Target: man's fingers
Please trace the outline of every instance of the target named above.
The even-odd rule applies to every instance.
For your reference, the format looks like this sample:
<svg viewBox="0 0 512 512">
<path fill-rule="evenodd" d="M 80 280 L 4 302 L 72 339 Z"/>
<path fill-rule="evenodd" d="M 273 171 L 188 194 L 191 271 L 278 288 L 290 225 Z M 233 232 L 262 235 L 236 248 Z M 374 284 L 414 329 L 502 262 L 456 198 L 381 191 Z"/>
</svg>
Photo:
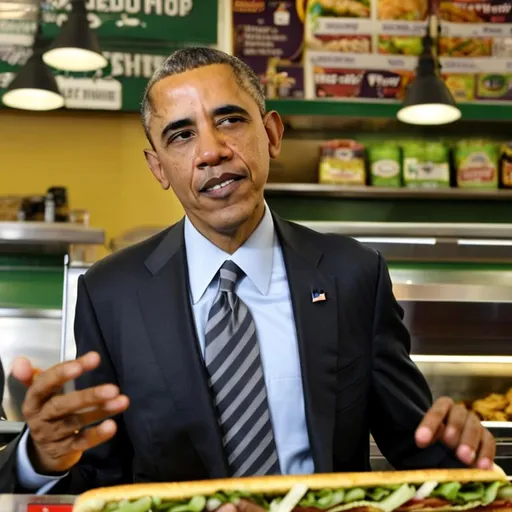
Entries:
<svg viewBox="0 0 512 512">
<path fill-rule="evenodd" d="M 27 387 L 31 385 L 35 374 L 35 370 L 30 362 L 27 358 L 23 357 L 18 357 L 14 359 L 12 366 L 11 373 L 14 378 L 23 384 Z"/>
<path fill-rule="evenodd" d="M 456 405 L 451 408 L 449 413 L 443 438 L 443 442 L 451 449 L 455 449 L 459 446 L 464 429 L 465 430 L 469 414 L 469 411 L 462 405 Z M 475 425 L 473 422 L 471 426 L 474 432 Z M 472 448 L 476 449 L 476 445 Z"/>
<path fill-rule="evenodd" d="M 78 435 L 76 437 L 72 444 L 72 449 L 77 451 L 82 452 L 104 443 L 110 439 L 115 435 L 117 428 L 116 422 L 109 418 L 97 426 L 89 428 L 83 431 Z"/>
<path fill-rule="evenodd" d="M 82 410 L 101 405 L 101 404 L 114 399 L 119 395 L 119 388 L 111 384 L 107 384 L 92 388 L 88 388 L 80 391 L 76 391 L 66 394 L 55 395 L 46 402 L 41 410 L 41 418 L 46 421 L 51 421 L 63 418 Z"/>
<path fill-rule="evenodd" d="M 23 407 L 23 413 L 25 417 L 29 417 L 40 409 L 43 404 L 54 394 L 60 391 L 63 385 L 67 382 L 75 379 L 85 371 L 93 369 L 99 365 L 100 359 L 97 353 L 91 352 L 75 360 L 59 364 L 40 374 L 30 387 L 27 393 Z"/>
<path fill-rule="evenodd" d="M 457 457 L 463 462 L 468 465 L 472 465 L 475 460 L 478 447 L 482 438 L 483 430 L 482 426 L 478 418 L 473 414 L 467 414 L 464 427 L 460 437 L 460 442 L 456 451 Z"/>
<path fill-rule="evenodd" d="M 483 429 L 481 441 L 481 445 L 480 450 L 478 454 L 478 458 L 476 462 L 476 466 L 481 469 L 492 469 L 494 465 L 494 460 L 496 452 L 496 442 L 494 437 L 487 429 Z"/>
<path fill-rule="evenodd" d="M 418 446 L 422 448 L 426 447 L 434 441 L 437 434 L 453 405 L 453 400 L 447 397 L 442 397 L 437 400 L 426 414 L 417 429 L 415 435 L 415 439 Z"/>
<path fill-rule="evenodd" d="M 45 442 L 54 442 L 61 441 L 71 436 L 76 435 L 76 432 L 123 412 L 128 408 L 129 400 L 127 396 L 121 395 L 114 399 L 102 404 L 94 409 L 80 414 L 73 414 L 64 418 L 51 423 L 51 432 L 45 438 Z M 32 434 L 38 441 L 38 432 L 36 431 Z"/>
<path fill-rule="evenodd" d="M 84 413 L 80 415 L 81 419 L 80 420 L 84 427 L 94 424 L 111 416 L 119 414 L 127 409 L 129 405 L 129 398 L 125 395 L 119 395 L 118 397 L 105 403 L 99 408 L 97 410 Z"/>
</svg>

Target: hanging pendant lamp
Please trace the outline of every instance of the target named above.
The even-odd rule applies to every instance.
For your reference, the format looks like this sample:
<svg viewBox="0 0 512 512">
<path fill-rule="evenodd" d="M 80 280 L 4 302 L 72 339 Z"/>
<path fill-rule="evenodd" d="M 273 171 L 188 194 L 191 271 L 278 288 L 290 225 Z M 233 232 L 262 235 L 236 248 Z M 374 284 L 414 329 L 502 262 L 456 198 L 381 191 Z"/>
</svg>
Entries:
<svg viewBox="0 0 512 512">
<path fill-rule="evenodd" d="M 98 38 L 96 32 L 90 28 L 87 16 L 87 11 L 85 5 L 84 0 L 72 0 L 72 9 L 58 36 L 43 55 L 43 59 L 46 64 L 56 69 L 74 72 L 82 72 L 95 71 L 105 67 L 108 63 L 107 59 L 102 55 Z"/>
<path fill-rule="evenodd" d="M 430 33 L 430 22 L 426 34 L 423 38 L 423 50 L 418 62 L 415 78 L 407 90 L 403 105 L 396 115 L 400 121 L 410 124 L 421 125 L 440 125 L 450 123 L 460 119 L 461 113 L 450 91 L 441 77 L 439 71 L 440 67 L 434 49 L 434 41 Z"/>
<path fill-rule="evenodd" d="M 37 111 L 45 111 L 54 110 L 63 107 L 65 103 L 64 98 L 60 91 L 55 78 L 51 71 L 45 64 L 42 59 L 42 55 L 44 44 L 42 40 L 41 17 L 39 12 L 37 29 L 33 45 L 33 53 L 9 85 L 6 92 L 2 95 L 2 103 L 9 107 L 19 109 Z"/>
</svg>

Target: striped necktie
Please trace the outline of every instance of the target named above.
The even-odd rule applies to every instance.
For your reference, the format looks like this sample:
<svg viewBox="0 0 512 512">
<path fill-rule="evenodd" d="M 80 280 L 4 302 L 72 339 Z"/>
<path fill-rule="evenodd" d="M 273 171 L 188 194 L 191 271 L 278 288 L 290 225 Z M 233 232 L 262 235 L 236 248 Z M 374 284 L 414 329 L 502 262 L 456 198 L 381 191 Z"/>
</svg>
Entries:
<svg viewBox="0 0 512 512">
<path fill-rule="evenodd" d="M 220 269 L 220 284 L 218 293 L 211 308 L 206 328 L 205 345 L 205 361 L 223 438 L 223 443 L 231 472 L 234 477 L 257 475 L 279 474 L 279 463 L 270 416 L 256 330 L 254 321 L 246 305 L 236 294 L 234 290 L 237 282 L 243 275 L 243 271 L 233 262 L 228 259 Z"/>
</svg>

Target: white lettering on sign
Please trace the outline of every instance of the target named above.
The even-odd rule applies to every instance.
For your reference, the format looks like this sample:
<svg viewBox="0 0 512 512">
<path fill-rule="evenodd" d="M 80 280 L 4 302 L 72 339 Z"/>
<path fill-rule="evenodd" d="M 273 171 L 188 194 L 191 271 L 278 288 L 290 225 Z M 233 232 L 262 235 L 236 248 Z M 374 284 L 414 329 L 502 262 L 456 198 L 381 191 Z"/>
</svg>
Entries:
<svg viewBox="0 0 512 512">
<path fill-rule="evenodd" d="M 512 35 L 512 24 L 502 23 L 479 23 L 481 24 L 473 23 L 459 23 L 443 22 L 441 26 L 441 32 L 443 36 L 458 37 L 486 37 L 491 36 L 500 37 L 504 37 Z"/>
<path fill-rule="evenodd" d="M 177 17 L 185 17 L 189 15 L 193 8 L 193 0 L 86 0 L 86 8 L 90 11 L 98 13 L 117 13 L 138 14 Z M 52 6 L 57 10 L 62 10 L 71 11 L 71 2 L 68 0 L 51 0 Z M 49 18 L 45 15 L 45 21 Z M 55 21 L 58 18 L 54 16 Z"/>
<path fill-rule="evenodd" d="M 333 85 L 337 84 L 338 76 L 337 74 L 315 74 L 315 83 L 318 85 Z"/>
<path fill-rule="evenodd" d="M 477 72 L 477 67 L 474 61 L 469 59 L 459 58 L 445 58 L 440 60 L 442 67 L 443 72 Z"/>
<path fill-rule="evenodd" d="M 163 16 L 176 17 L 185 17 L 191 13 L 193 6 L 193 0 L 87 0 L 86 5 L 87 9 L 99 13 L 120 13 L 124 12 L 128 14 L 139 14 Z M 69 9 L 69 4 L 65 7 Z"/>
<path fill-rule="evenodd" d="M 28 21 L 8 20 L 0 20 L 0 32 L 5 33 L 13 33 L 33 35 L 36 31 L 37 25 L 35 22 Z"/>
<path fill-rule="evenodd" d="M 505 2 L 501 4 L 494 5 L 487 3 L 479 3 L 468 5 L 467 8 L 468 11 L 474 11 L 483 13 L 489 15 L 505 15 L 511 13 L 512 6 L 509 2 Z"/>
<path fill-rule="evenodd" d="M 377 22 L 377 31 L 379 34 L 411 36 L 421 36 L 425 34 L 426 28 L 426 22 Z"/>
<path fill-rule="evenodd" d="M 355 63 L 355 57 L 345 56 L 340 54 L 334 53 L 329 54 L 325 53 L 312 56 L 312 63 L 316 65 L 323 66 L 327 66 L 340 67 L 347 66 L 352 67 Z"/>
<path fill-rule="evenodd" d="M 106 58 L 110 61 L 111 67 L 111 72 L 112 76 L 134 77 L 138 78 L 140 77 L 149 79 L 153 74 L 161 65 L 164 61 L 166 57 L 161 55 L 141 54 L 136 54 L 117 52 L 103 52 Z"/>
<path fill-rule="evenodd" d="M 32 46 L 36 29 L 36 23 L 31 21 L 19 20 L 0 20 L 0 44 L 11 45 Z"/>
<path fill-rule="evenodd" d="M 401 77 L 399 76 L 386 77 L 379 73 L 369 73 L 367 77 L 368 82 L 371 87 L 392 87 L 397 88 L 400 84 Z"/>
<path fill-rule="evenodd" d="M 363 74 L 359 74 L 351 73 L 349 74 L 339 75 L 338 78 L 338 84 L 343 85 L 354 85 L 356 86 L 360 84 L 363 78 Z"/>
<path fill-rule="evenodd" d="M 316 85 L 355 85 L 355 86 L 360 84 L 363 78 L 363 74 L 350 73 L 344 74 L 338 74 L 334 73 L 330 74 L 323 73 L 315 74 L 315 81 Z"/>
<path fill-rule="evenodd" d="M 375 29 L 373 20 L 357 19 L 359 20 L 349 20 L 346 18 L 339 18 L 319 17 L 313 30 L 314 34 L 340 35 L 372 34 Z"/>
<path fill-rule="evenodd" d="M 12 66 L 17 65 L 22 66 L 26 63 L 28 59 L 32 54 L 32 50 L 30 47 L 22 46 L 17 46 L 0 44 L 0 60 Z"/>
<path fill-rule="evenodd" d="M 0 73 L 0 88 L 3 89 L 7 88 L 12 81 L 16 75 L 12 72 L 7 72 L 3 73 Z"/>
<path fill-rule="evenodd" d="M 406 66 L 405 60 L 401 58 L 390 58 L 389 57 L 388 62 L 389 67 L 396 69 L 399 69 L 407 67 Z"/>
<path fill-rule="evenodd" d="M 65 99 L 65 107 L 72 109 L 114 110 L 121 110 L 122 106 L 122 86 L 119 81 L 111 79 L 87 79 L 57 76 L 57 81 L 60 89 Z"/>
</svg>

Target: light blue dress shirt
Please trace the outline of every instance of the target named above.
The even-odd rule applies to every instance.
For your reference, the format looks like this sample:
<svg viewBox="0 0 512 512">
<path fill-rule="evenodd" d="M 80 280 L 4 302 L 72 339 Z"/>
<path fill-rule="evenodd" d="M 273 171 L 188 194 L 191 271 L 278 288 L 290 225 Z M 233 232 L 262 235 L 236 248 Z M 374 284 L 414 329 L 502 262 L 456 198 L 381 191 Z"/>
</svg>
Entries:
<svg viewBox="0 0 512 512">
<path fill-rule="evenodd" d="M 240 281 L 235 292 L 245 303 L 253 316 L 259 341 L 261 357 L 276 445 L 282 474 L 313 474 L 314 467 L 307 429 L 298 345 L 285 264 L 270 211 L 266 206 L 264 217 L 250 238 L 231 256 L 213 244 L 196 230 L 187 217 L 184 231 L 190 286 L 190 297 L 198 340 L 203 356 L 205 347 L 204 334 L 208 315 L 218 289 L 218 270 L 227 259 L 234 261 L 246 274 Z M 45 477 L 34 472 L 27 457 L 25 434 L 20 442 L 17 455 L 18 478 L 23 486 L 30 490 L 39 489 L 39 495 L 46 492 L 57 482 L 55 478 Z"/>
</svg>

